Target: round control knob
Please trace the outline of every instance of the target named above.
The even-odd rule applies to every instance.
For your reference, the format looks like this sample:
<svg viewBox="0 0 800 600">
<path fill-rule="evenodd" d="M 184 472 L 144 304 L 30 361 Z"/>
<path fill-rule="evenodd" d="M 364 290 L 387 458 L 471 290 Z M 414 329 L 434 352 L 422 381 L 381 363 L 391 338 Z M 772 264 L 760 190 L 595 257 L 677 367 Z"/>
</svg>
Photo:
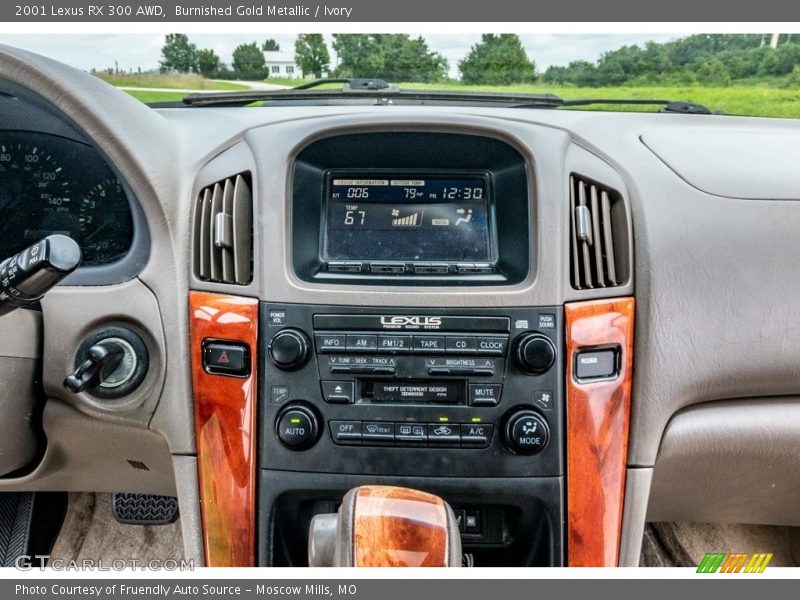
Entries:
<svg viewBox="0 0 800 600">
<path fill-rule="evenodd" d="M 283 370 L 289 371 L 298 369 L 304 365 L 308 359 L 310 343 L 307 337 L 302 331 L 295 329 L 283 329 L 275 334 L 271 339 L 268 350 L 272 362 L 279 368 Z"/>
<path fill-rule="evenodd" d="M 548 371 L 554 364 L 556 357 L 556 350 L 554 345 L 550 339 L 543 335 L 538 333 L 528 333 L 521 336 L 516 343 L 514 356 L 518 367 L 524 372 L 531 375 L 541 375 Z"/>
<path fill-rule="evenodd" d="M 521 409 L 511 415 L 506 423 L 505 434 L 506 442 L 511 449 L 520 454 L 537 454 L 545 449 L 549 441 L 549 429 L 545 420 L 536 412 L 526 409 Z"/>
<path fill-rule="evenodd" d="M 283 445 L 292 450 L 303 450 L 312 446 L 317 442 L 319 435 L 319 421 L 314 411 L 308 407 L 300 404 L 286 406 L 280 413 L 276 421 L 276 434 Z"/>
</svg>

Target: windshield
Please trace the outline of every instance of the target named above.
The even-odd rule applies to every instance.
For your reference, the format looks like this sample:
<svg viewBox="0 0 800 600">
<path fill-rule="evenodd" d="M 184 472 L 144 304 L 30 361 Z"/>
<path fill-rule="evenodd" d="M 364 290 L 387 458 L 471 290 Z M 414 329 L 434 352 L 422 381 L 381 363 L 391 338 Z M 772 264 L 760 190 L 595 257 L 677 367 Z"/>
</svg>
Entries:
<svg viewBox="0 0 800 600">
<path fill-rule="evenodd" d="M 289 98 L 274 97 L 274 92 L 307 86 L 302 99 L 307 103 L 336 101 L 338 92 L 350 102 L 376 103 L 374 97 L 394 94 L 397 103 L 432 102 L 425 94 L 447 94 L 434 99 L 444 103 L 473 102 L 478 94 L 515 106 L 526 105 L 525 95 L 558 97 L 559 105 L 538 101 L 530 106 L 576 110 L 663 111 L 667 103 L 688 103 L 701 109 L 666 111 L 794 118 L 800 117 L 800 36 L 789 33 L 668 35 L 602 34 L 463 34 L 431 35 L 399 34 L 306 34 L 277 36 L 185 34 L 94 36 L 49 36 L 46 40 L 31 36 L 9 42 L 54 57 L 89 71 L 145 103 L 181 102 L 189 95 L 249 93 L 248 102 L 262 106 Z M 371 94 L 355 97 L 349 79 L 384 81 L 389 87 L 374 88 Z M 261 94 L 270 95 L 269 102 L 259 102 Z M 296 101 L 301 94 L 286 94 Z"/>
</svg>

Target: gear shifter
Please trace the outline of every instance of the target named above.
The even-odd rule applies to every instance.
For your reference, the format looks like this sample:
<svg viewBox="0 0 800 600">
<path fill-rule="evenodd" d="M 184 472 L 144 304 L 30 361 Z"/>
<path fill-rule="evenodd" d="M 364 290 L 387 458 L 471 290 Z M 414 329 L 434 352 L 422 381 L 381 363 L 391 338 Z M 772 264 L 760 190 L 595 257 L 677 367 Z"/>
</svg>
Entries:
<svg viewBox="0 0 800 600">
<path fill-rule="evenodd" d="M 0 317 L 18 308 L 35 304 L 54 286 L 77 267 L 81 258 L 80 248 L 76 242 L 67 236 L 55 234 L 47 237 L 24 250 L 0 263 Z"/>
<path fill-rule="evenodd" d="M 366 485 L 349 491 L 344 497 L 338 514 L 322 514 L 314 516 L 310 526 L 308 556 L 309 566 L 364 566 L 387 567 L 403 566 L 416 567 L 456 567 L 462 564 L 461 541 L 455 516 L 449 505 L 440 497 L 413 489 L 389 486 Z"/>
</svg>

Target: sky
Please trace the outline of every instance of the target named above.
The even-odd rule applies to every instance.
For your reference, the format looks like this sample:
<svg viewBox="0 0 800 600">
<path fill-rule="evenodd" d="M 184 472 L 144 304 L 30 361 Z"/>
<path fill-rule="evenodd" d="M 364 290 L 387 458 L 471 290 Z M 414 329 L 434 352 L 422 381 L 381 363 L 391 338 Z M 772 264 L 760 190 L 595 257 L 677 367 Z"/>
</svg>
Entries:
<svg viewBox="0 0 800 600">
<path fill-rule="evenodd" d="M 114 68 L 116 64 L 120 70 L 157 70 L 164 38 L 163 34 L 65 34 L 61 35 L 23 34 L 4 34 L 1 42 L 51 57 L 83 70 Z M 677 38 L 680 34 L 521 34 L 520 37 L 529 57 L 536 62 L 540 72 L 552 65 L 565 65 L 579 59 L 594 61 L 604 52 L 632 44 L 642 44 L 650 40 L 662 42 Z M 249 33 L 245 34 L 193 34 L 188 37 L 199 48 L 211 48 L 229 65 L 233 50 L 240 44 L 255 41 L 261 43 L 267 36 L 276 39 L 283 50 L 292 52 L 296 35 L 262 35 Z M 430 48 L 444 55 L 450 64 L 450 76 L 457 77 L 457 64 L 480 38 L 479 34 L 437 34 L 424 36 Z M 330 49 L 331 36 L 326 35 Z"/>
</svg>

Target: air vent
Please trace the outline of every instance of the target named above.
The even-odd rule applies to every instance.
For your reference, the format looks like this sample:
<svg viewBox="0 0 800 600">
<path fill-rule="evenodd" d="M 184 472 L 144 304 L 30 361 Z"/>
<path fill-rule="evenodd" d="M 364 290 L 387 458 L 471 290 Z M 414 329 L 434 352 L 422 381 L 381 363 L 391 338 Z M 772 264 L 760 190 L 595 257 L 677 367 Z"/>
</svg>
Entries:
<svg viewBox="0 0 800 600">
<path fill-rule="evenodd" d="M 195 273 L 201 280 L 214 282 L 244 285 L 252 280 L 252 195 L 247 174 L 240 174 L 212 185 L 202 190 L 198 197 L 194 220 L 194 257 Z"/>
<path fill-rule="evenodd" d="M 628 230 L 626 213 L 620 194 L 615 191 L 573 173 L 570 177 L 571 236 L 571 277 L 573 289 L 605 288 L 619 286 L 627 280 L 629 259 L 628 254 Z"/>
</svg>

